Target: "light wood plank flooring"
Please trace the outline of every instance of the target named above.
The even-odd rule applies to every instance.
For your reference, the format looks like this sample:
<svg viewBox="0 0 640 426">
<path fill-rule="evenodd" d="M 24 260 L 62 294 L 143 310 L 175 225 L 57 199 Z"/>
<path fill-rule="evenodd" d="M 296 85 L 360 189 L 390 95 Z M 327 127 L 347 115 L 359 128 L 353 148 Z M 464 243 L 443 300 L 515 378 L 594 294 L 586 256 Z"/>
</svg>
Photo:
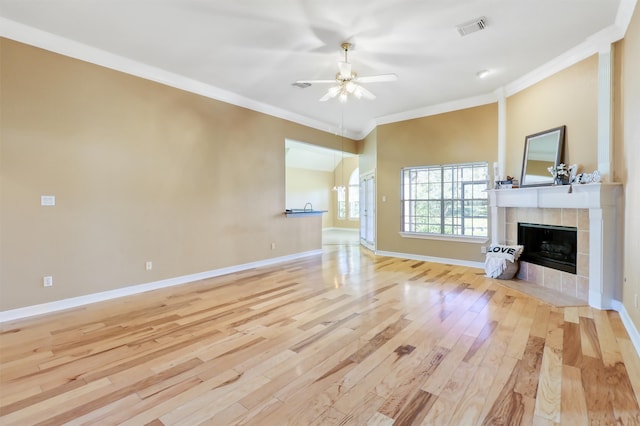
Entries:
<svg viewBox="0 0 640 426">
<path fill-rule="evenodd" d="M 488 279 L 478 269 L 375 256 L 355 246 L 331 246 L 317 256 L 97 304 L 50 315 L 2 324 L 0 363 L 0 425 L 115 424 L 142 425 L 248 424 L 263 425 L 374 425 L 407 424 L 462 425 L 640 424 L 640 362 L 617 313 L 582 307 L 556 308 Z"/>
</svg>

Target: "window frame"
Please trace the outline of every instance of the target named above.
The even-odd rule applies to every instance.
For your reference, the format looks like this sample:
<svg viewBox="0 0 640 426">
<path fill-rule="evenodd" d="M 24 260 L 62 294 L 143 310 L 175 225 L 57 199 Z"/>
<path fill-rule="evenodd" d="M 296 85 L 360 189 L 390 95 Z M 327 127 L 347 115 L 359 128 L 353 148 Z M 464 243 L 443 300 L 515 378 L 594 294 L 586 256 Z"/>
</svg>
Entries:
<svg viewBox="0 0 640 426">
<path fill-rule="evenodd" d="M 486 190 L 489 189 L 488 170 L 488 162 L 472 162 L 464 163 L 407 167 L 401 169 L 400 178 L 400 233 L 401 237 L 483 243 L 488 241 L 490 230 L 488 194 Z M 432 204 L 440 214 L 423 216 L 427 223 L 415 223 L 416 216 L 406 212 L 408 203 L 412 203 L 415 212 L 416 203 Z M 470 226 L 472 230 L 485 228 L 485 234 L 465 235 L 466 221 L 480 220 L 485 222 L 486 226 Z M 426 181 L 413 184 L 413 188 L 408 188 L 405 179 L 408 173 L 423 173 L 423 177 L 427 177 Z M 416 197 L 407 197 L 407 191 L 417 193 L 419 189 L 431 191 L 430 185 L 436 190 L 438 196 Z M 465 188 L 469 185 L 483 185 L 482 189 L 471 190 L 472 198 L 465 198 Z M 415 231 L 416 227 L 421 225 L 439 228 L 438 232 Z M 477 207 L 485 211 L 485 215 L 465 215 L 465 211 L 470 208 L 474 211 Z M 471 179 L 463 179 L 463 170 L 471 168 Z M 484 178 L 479 179 L 475 175 L 475 171 L 478 167 Z M 460 213 L 445 214 L 447 207 Z M 429 171 L 439 175 L 439 179 L 430 180 L 432 175 Z M 413 219 L 407 218 L 408 213 Z M 450 179 L 445 178 L 449 173 Z M 437 222 L 431 220 L 438 218 Z M 479 193 L 483 195 L 478 198 Z"/>
<path fill-rule="evenodd" d="M 347 220 L 347 206 L 348 208 L 347 201 L 346 188 L 343 186 L 339 186 L 336 190 L 336 215 L 338 220 Z"/>
</svg>

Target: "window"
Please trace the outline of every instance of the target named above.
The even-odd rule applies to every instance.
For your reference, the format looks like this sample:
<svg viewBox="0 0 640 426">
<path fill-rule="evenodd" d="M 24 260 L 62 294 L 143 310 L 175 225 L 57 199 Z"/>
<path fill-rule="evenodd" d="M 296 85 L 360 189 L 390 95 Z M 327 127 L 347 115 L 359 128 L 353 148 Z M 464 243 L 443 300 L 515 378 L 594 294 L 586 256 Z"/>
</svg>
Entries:
<svg viewBox="0 0 640 426">
<path fill-rule="evenodd" d="M 350 220 L 358 220 L 360 215 L 359 206 L 359 200 L 360 196 L 359 189 L 359 168 L 357 168 L 351 173 L 347 187 L 341 186 L 337 187 L 337 218 L 343 220 L 347 219 L 347 213 Z"/>
<path fill-rule="evenodd" d="M 344 186 L 340 186 L 338 187 L 337 188 L 337 215 L 338 219 L 346 219 L 346 194 Z"/>
<path fill-rule="evenodd" d="M 433 235 L 479 237 L 488 237 L 488 215 L 487 190 L 488 162 L 406 168 L 401 173 L 402 231 L 406 233 Z"/>
<path fill-rule="evenodd" d="M 359 207 L 359 199 L 360 195 L 359 190 L 359 168 L 356 168 L 351 175 L 349 181 L 348 191 L 349 209 L 349 219 L 355 220 L 359 219 L 360 214 Z"/>
</svg>

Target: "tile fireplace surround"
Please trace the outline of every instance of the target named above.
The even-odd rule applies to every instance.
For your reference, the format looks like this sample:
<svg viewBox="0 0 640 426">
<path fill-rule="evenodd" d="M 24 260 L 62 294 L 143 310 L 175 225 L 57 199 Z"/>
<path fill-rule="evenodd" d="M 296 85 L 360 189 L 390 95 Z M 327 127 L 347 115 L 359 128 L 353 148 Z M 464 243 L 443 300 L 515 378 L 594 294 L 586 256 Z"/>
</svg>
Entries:
<svg viewBox="0 0 640 426">
<path fill-rule="evenodd" d="M 621 301 L 622 292 L 622 185 L 617 183 L 601 183 L 566 186 L 549 186 L 525 188 L 489 190 L 489 203 L 491 210 L 492 244 L 517 244 L 517 222 L 578 227 L 577 262 L 577 274 L 571 274 L 521 261 L 521 269 L 518 277 L 535 285 L 542 285 L 587 301 L 590 306 L 600 309 L 614 309 L 615 302 Z"/>
</svg>

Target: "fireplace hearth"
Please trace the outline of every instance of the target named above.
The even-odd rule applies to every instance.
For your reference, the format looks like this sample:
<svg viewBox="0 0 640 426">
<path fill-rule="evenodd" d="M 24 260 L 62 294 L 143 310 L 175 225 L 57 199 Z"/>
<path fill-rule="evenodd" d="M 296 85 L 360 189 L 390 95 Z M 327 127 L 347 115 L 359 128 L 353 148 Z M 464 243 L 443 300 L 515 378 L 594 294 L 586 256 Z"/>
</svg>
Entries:
<svg viewBox="0 0 640 426">
<path fill-rule="evenodd" d="M 622 285 L 623 281 L 622 268 L 622 224 L 619 222 L 623 196 L 622 183 L 598 183 L 579 185 L 529 187 L 514 189 L 488 190 L 491 212 L 491 234 L 492 244 L 506 243 L 508 234 L 513 235 L 512 244 L 517 241 L 517 223 L 544 223 L 552 225 L 578 226 L 578 241 L 582 242 L 578 248 L 576 274 L 552 270 L 556 274 L 545 274 L 549 268 L 523 261 L 526 272 L 526 281 L 552 288 L 571 295 L 587 300 L 590 306 L 600 309 L 614 309 L 622 298 Z M 518 212 L 516 220 L 510 223 L 507 220 L 507 210 Z M 586 221 L 583 217 L 581 226 L 580 211 L 588 210 Z M 571 212 L 566 218 L 564 212 Z"/>
<path fill-rule="evenodd" d="M 577 242 L 577 228 L 573 227 L 548 225 L 527 223 L 518 223 L 518 244 L 525 246 L 520 260 L 566 272 L 576 274 Z"/>
</svg>

